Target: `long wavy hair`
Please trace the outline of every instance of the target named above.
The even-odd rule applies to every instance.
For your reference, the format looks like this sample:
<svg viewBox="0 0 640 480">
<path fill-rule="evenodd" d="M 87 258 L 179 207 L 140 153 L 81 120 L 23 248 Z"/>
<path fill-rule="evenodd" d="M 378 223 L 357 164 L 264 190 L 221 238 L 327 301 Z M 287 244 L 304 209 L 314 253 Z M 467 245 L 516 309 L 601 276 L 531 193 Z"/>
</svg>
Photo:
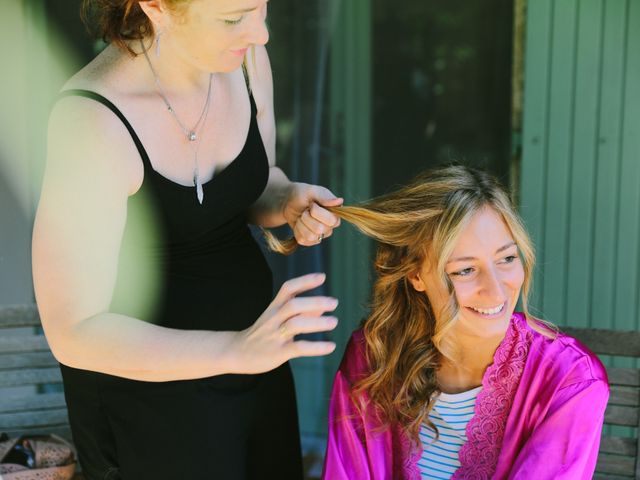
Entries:
<svg viewBox="0 0 640 480">
<path fill-rule="evenodd" d="M 332 208 L 336 215 L 354 225 L 377 242 L 375 269 L 377 276 L 373 289 L 370 313 L 363 325 L 367 359 L 371 372 L 353 387 L 354 398 L 365 398 L 357 393 L 365 392 L 386 424 L 400 424 L 416 441 L 421 423 L 428 422 L 428 414 L 434 403 L 434 394 L 439 392 L 436 373 L 444 357 L 455 360 L 456 344 L 449 334 L 456 321 L 459 311 L 452 284 L 445 272 L 445 266 L 461 231 L 472 216 L 487 205 L 500 214 L 510 231 L 519 250 L 524 271 L 521 301 L 524 313 L 533 328 L 541 329 L 528 313 L 528 301 L 535 259 L 532 243 L 505 189 L 491 175 L 479 170 L 457 165 L 432 169 L 418 176 L 407 186 L 359 205 Z M 419 271 L 425 259 L 435 259 L 433 264 L 437 269 L 439 281 L 449 290 L 449 300 L 444 312 L 434 312 L 427 295 L 414 289 L 409 277 Z M 267 232 L 267 241 L 273 250 L 288 253 L 296 247 L 291 241 L 281 242 Z"/>
</svg>

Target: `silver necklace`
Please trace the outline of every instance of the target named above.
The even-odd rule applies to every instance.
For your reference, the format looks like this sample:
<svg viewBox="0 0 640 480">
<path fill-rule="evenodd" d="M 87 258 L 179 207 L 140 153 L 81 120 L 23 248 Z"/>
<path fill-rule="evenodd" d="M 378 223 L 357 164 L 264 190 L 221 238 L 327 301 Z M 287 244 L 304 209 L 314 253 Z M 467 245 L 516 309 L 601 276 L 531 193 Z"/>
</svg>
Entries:
<svg viewBox="0 0 640 480">
<path fill-rule="evenodd" d="M 193 150 L 194 158 L 193 183 L 196 189 L 197 198 L 200 204 L 203 204 L 204 193 L 199 171 L 198 154 L 201 138 L 198 133 L 199 129 L 204 126 L 209 109 L 212 87 L 212 80 L 213 74 L 209 73 L 209 79 L 207 95 L 200 115 L 194 127 L 190 129 L 182 122 L 171 105 L 161 85 L 158 74 L 153 66 L 141 39 L 140 43 L 147 62 L 153 75 L 157 91 L 168 110 L 182 131 Z"/>
</svg>

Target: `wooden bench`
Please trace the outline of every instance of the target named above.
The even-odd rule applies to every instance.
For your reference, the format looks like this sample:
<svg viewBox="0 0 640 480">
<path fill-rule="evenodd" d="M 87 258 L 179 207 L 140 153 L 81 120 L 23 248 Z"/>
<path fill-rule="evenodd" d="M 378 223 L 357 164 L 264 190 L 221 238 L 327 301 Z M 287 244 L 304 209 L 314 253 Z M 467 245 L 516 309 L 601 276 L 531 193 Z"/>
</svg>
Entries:
<svg viewBox="0 0 640 480">
<path fill-rule="evenodd" d="M 57 362 L 51 353 L 40 327 L 39 316 L 35 305 L 0 306 L 0 431 L 15 436 L 27 433 L 55 433 L 71 441 L 66 407 L 61 387 L 61 377 Z M 605 425 L 615 425 L 635 428 L 635 438 L 603 435 L 594 479 L 605 480 L 640 479 L 640 443 L 637 438 L 640 427 L 640 368 L 608 368 L 611 396 L 605 415 Z M 577 338 L 597 354 L 626 357 L 640 358 L 640 332 L 629 332 L 593 329 L 567 328 L 562 331 Z M 6 393 L 14 387 L 26 387 L 27 392 L 16 394 Z M 26 329 L 13 335 L 7 335 L 10 329 Z"/>
<path fill-rule="evenodd" d="M 39 316 L 35 305 L 0 306 L 0 432 L 5 432 L 12 436 L 30 433 L 54 433 L 70 441 L 71 438 L 65 401 L 61 386 L 62 380 L 58 365 L 49 348 L 44 336 L 41 332 Z"/>
<path fill-rule="evenodd" d="M 611 391 L 609 402 L 605 414 L 605 425 L 635 427 L 635 438 L 629 438 L 603 434 L 594 479 L 599 480 L 619 480 L 640 479 L 640 443 L 638 439 L 640 428 L 640 368 L 607 368 Z M 561 328 L 566 333 L 578 339 L 596 354 L 620 357 L 640 358 L 640 331 L 616 331 L 610 330 L 570 328 Z"/>
</svg>

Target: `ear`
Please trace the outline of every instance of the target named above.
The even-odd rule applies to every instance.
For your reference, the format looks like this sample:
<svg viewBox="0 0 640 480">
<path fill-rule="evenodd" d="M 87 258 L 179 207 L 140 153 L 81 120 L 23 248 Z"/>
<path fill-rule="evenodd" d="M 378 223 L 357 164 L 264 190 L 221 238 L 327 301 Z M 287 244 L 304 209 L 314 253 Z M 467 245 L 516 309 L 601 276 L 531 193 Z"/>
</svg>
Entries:
<svg viewBox="0 0 640 480">
<path fill-rule="evenodd" d="M 166 25 L 168 12 L 166 6 L 162 0 L 145 0 L 138 3 L 140 7 L 150 20 L 154 26 L 156 30 L 163 28 Z"/>
<path fill-rule="evenodd" d="M 424 283 L 420 276 L 419 272 L 414 272 L 410 274 L 407 277 L 416 291 L 422 292 L 426 291 Z"/>
</svg>

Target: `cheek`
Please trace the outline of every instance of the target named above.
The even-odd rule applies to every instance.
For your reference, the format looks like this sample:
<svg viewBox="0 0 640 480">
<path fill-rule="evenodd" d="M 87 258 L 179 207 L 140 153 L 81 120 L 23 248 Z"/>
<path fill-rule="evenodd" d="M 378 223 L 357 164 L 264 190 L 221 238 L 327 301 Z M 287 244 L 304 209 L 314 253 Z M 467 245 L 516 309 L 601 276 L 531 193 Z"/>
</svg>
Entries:
<svg viewBox="0 0 640 480">
<path fill-rule="evenodd" d="M 519 291 L 524 281 L 524 271 L 522 265 L 518 264 L 517 266 L 514 266 L 514 268 L 506 272 L 503 277 L 503 281 L 510 289 Z"/>
<path fill-rule="evenodd" d="M 192 52 L 206 57 L 210 57 L 219 51 L 230 47 L 233 42 L 234 36 L 231 28 L 218 21 L 209 25 L 199 23 L 191 28 L 185 28 L 183 31 L 184 42 Z"/>
<path fill-rule="evenodd" d="M 460 306 L 468 305 L 473 298 L 475 293 L 479 289 L 475 281 L 469 281 L 467 282 L 454 282 L 454 290 L 455 296 L 457 301 Z"/>
<path fill-rule="evenodd" d="M 443 288 L 435 287 L 435 281 L 428 281 L 425 286 L 426 288 L 425 292 L 431 304 L 433 311 L 437 316 L 447 304 L 449 300 L 449 295 L 447 290 Z"/>
</svg>

